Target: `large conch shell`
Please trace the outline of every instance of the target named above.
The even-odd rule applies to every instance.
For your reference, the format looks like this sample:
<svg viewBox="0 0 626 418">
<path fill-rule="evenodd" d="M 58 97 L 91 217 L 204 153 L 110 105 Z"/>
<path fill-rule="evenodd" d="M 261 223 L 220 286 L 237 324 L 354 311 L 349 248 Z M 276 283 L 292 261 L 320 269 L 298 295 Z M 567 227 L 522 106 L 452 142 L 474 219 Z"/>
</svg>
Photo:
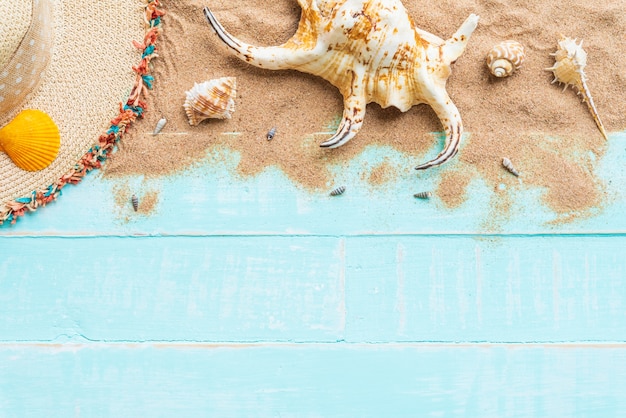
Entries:
<svg viewBox="0 0 626 418">
<path fill-rule="evenodd" d="M 217 79 L 209 80 L 202 83 L 194 83 L 193 88 L 186 92 L 186 100 L 183 105 L 190 125 L 194 126 L 206 119 L 212 118 L 219 119 L 231 119 L 231 114 L 235 111 L 236 85 L 236 77 L 223 77 Z"/>
<path fill-rule="evenodd" d="M 499 78 L 511 76 L 516 71 L 520 69 L 525 59 L 525 51 L 523 45 L 516 41 L 512 40 L 506 40 L 496 45 L 488 52 L 486 60 L 487 66 L 492 74 Z"/>
<path fill-rule="evenodd" d="M 47 114 L 39 110 L 28 109 L 21 112 L 8 124 L 0 130 L 0 151 L 4 151 L 18 167 L 28 171 L 36 171 L 47 167 L 57 156 L 60 146 L 60 135 L 58 127 Z"/>
<path fill-rule="evenodd" d="M 556 52 L 551 54 L 555 57 L 555 65 L 545 70 L 552 71 L 554 75 L 553 83 L 557 82 L 565 84 L 564 92 L 570 84 L 574 86 L 578 89 L 577 93 L 582 95 L 583 100 L 587 105 L 597 126 L 605 139 L 608 139 L 607 134 L 598 113 L 586 82 L 586 76 L 584 72 L 587 59 L 587 54 L 582 47 L 582 39 L 578 45 L 574 39 L 562 36 L 558 43 L 558 48 Z"/>
<path fill-rule="evenodd" d="M 338 88 L 344 99 L 343 118 L 337 132 L 320 146 L 331 148 L 343 145 L 356 135 L 362 125 L 367 103 L 375 102 L 384 107 L 394 106 L 404 112 L 414 105 L 425 103 L 431 106 L 443 124 L 446 135 L 444 149 L 436 158 L 415 168 L 425 169 L 445 162 L 457 153 L 462 135 L 462 121 L 458 110 L 446 92 L 445 83 L 451 72 L 450 65 L 460 57 L 478 23 L 478 16 L 471 14 L 453 36 L 446 41 L 421 29 L 416 28 L 400 0 L 297 0 L 302 10 L 297 33 L 283 45 L 272 47 L 256 47 L 238 40 L 225 31 L 208 8 L 204 7 L 204 14 L 216 33 L 234 55 L 251 64 L 266 69 L 294 69 L 322 77 Z"/>
</svg>

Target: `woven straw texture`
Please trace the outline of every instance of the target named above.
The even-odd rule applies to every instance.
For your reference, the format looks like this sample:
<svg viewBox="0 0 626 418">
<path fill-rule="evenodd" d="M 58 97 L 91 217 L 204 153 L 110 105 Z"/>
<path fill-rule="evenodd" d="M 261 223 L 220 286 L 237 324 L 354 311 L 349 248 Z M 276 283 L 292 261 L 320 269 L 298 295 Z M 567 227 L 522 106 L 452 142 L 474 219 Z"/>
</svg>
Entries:
<svg viewBox="0 0 626 418">
<path fill-rule="evenodd" d="M 16 50 L 29 27 L 31 22 L 31 3 L 28 1 L 0 1 L 0 16 L 10 16 L 11 20 L 10 24 L 5 24 L 5 18 L 0 25 L 0 69 L 5 66 Z"/>
<path fill-rule="evenodd" d="M 34 190 L 41 189 L 53 183 L 72 167 L 76 162 L 98 139 L 99 135 L 110 126 L 110 122 L 119 112 L 119 103 L 127 100 L 135 78 L 132 68 L 140 55 L 130 42 L 135 39 L 142 39 L 145 31 L 143 10 L 146 3 L 139 0 L 99 0 L 94 2 L 79 0 L 38 0 L 48 2 L 52 9 L 52 25 L 44 25 L 53 32 L 53 40 L 49 63 L 35 92 L 19 107 L 0 117 L 3 125 L 21 109 L 31 108 L 43 110 L 51 116 L 58 126 L 61 133 L 61 147 L 58 158 L 46 169 L 36 172 L 27 172 L 16 167 L 6 154 L 0 152 L 0 212 L 3 203 L 15 198 L 28 195 Z M 0 0 L 2 47 L 0 58 L 5 65 L 14 57 L 16 44 L 23 48 L 22 41 L 31 26 L 33 6 L 31 1 Z M 23 2 L 28 4 L 27 12 L 16 4 Z"/>
<path fill-rule="evenodd" d="M 11 30 L 10 37 L 20 42 L 8 46 L 15 52 L 8 57 L 0 72 L 0 126 L 6 124 L 18 111 L 28 96 L 32 95 L 38 86 L 49 63 L 54 42 L 53 13 L 52 4 L 46 0 L 32 0 L 32 14 L 27 16 L 26 22 L 30 24 L 21 40 L 13 35 L 15 31 Z M 30 11 L 30 2 L 24 2 L 26 9 Z M 24 13 L 20 9 L 18 14 L 21 18 Z M 7 25 L 8 30 L 14 25 Z"/>
</svg>

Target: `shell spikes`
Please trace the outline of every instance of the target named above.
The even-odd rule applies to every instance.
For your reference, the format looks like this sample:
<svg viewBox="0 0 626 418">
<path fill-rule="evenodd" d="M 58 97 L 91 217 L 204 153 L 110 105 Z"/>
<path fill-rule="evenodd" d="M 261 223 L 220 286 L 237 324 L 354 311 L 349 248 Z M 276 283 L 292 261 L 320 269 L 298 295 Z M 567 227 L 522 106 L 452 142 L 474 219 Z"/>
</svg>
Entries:
<svg viewBox="0 0 626 418">
<path fill-rule="evenodd" d="M 570 84 L 575 86 L 582 97 L 592 115 L 597 126 L 605 139 L 608 139 L 605 129 L 595 106 L 593 99 L 587 86 L 584 70 L 587 58 L 587 54 L 582 47 L 582 40 L 577 45 L 576 40 L 568 37 L 561 36 L 558 45 L 557 52 L 550 54 L 555 57 L 555 65 L 545 70 L 552 71 L 555 77 L 552 83 L 558 82 L 565 84 L 564 92 Z"/>
<path fill-rule="evenodd" d="M 368 103 L 375 102 L 385 108 L 393 105 L 403 112 L 418 104 L 429 104 L 441 120 L 446 136 L 444 148 L 438 157 L 415 168 L 424 169 L 444 163 L 455 155 L 459 148 L 463 130 L 460 114 L 445 89 L 447 79 L 451 73 L 450 67 L 463 53 L 471 36 L 478 24 L 478 16 L 471 14 L 448 41 L 415 27 L 401 0 L 297 0 L 302 10 L 297 32 L 287 42 L 279 46 L 259 47 L 244 42 L 234 37 L 226 31 L 207 6 L 203 9 L 206 19 L 231 54 L 252 65 L 270 70 L 293 69 L 324 78 L 339 90 L 344 100 L 343 118 L 335 134 L 320 145 L 326 148 L 336 148 L 350 141 L 361 129 Z"/>
</svg>

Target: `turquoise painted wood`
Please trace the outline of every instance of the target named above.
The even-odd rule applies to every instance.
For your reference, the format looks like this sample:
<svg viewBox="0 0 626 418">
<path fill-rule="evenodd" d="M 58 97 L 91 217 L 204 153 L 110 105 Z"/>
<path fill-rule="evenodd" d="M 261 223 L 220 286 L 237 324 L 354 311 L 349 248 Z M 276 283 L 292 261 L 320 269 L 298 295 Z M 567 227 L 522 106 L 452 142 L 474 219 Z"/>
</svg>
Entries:
<svg viewBox="0 0 626 418">
<path fill-rule="evenodd" d="M 15 250 L 15 255 L 0 263 L 0 318 L 1 341 L 54 341 L 58 340 L 121 341 L 290 341 L 336 341 L 344 338 L 345 308 L 345 279 L 342 241 L 337 239 L 291 238 L 127 238 L 110 237 L 106 238 L 3 238 L 1 246 Z M 12 274 L 27 264 L 30 268 L 19 274 Z"/>
<path fill-rule="evenodd" d="M 626 412 L 626 238 L 625 193 L 626 135 L 612 135 L 608 154 L 597 165 L 607 186 L 608 204 L 592 216 L 563 226 L 548 224 L 556 216 L 541 204 L 541 191 L 520 189 L 511 218 L 499 220 L 496 229 L 489 228 L 491 190 L 479 181 L 471 183 L 468 201 L 457 209 L 446 209 L 436 197 L 430 201 L 413 200 L 412 193 L 435 186 L 442 168 L 416 174 L 412 160 L 383 147 L 369 149 L 346 167 L 337 167 L 335 184 L 348 184 L 348 192 L 337 198 L 300 189 L 272 168 L 254 178 L 242 179 L 235 176 L 236 154 L 225 167 L 206 163 L 166 178 L 131 177 L 113 180 L 94 172 L 79 186 L 65 188 L 59 201 L 13 225 L 0 226 L 0 416 L 205 416 L 228 417 L 407 416 L 554 417 L 623 416 Z M 384 157 L 403 168 L 397 181 L 376 189 L 359 178 L 362 167 Z M 137 193 L 157 192 L 158 201 L 152 214 L 143 215 L 117 203 L 119 190 Z"/>
<path fill-rule="evenodd" d="M 492 345 L 370 345 L 335 343 L 331 344 L 226 345 L 172 344 L 0 345 L 0 410 L 19 413 L 4 416 L 36 417 L 47 416 L 78 417 L 173 417 L 435 417 L 478 417 L 493 418 L 528 417 L 617 417 L 626 414 L 623 380 L 626 370 L 626 349 L 614 346 Z"/>
<path fill-rule="evenodd" d="M 1 237 L 0 247 L 12 249 L 13 255 L 0 262 L 0 341 L 183 341 L 220 342 L 288 341 L 413 342 L 572 342 L 581 341 L 620 342 L 626 334 L 626 237 L 499 237 L 489 240 L 465 236 L 336 237 L 261 236 L 195 237 Z"/>
</svg>

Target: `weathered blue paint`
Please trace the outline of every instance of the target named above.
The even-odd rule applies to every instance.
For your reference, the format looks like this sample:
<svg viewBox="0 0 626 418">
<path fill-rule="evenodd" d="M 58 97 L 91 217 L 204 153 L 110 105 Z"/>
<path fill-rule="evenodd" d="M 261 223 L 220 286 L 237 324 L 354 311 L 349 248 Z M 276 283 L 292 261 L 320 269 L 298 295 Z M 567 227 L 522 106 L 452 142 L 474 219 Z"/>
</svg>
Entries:
<svg viewBox="0 0 626 418">
<path fill-rule="evenodd" d="M 337 343 L 331 344 L 254 345 L 250 346 L 209 346 L 197 344 L 143 345 L 90 344 L 84 345 L 0 345 L 0 409 L 5 416 L 116 417 L 251 417 L 479 417 L 492 418 L 527 417 L 616 417 L 626 415 L 626 399 L 623 394 L 626 371 L 626 349 L 612 346 L 474 345 L 353 345 Z"/>
<path fill-rule="evenodd" d="M 110 238 L 0 238 L 0 246 L 14 251 L 12 256 L 0 261 L 0 332 L 0 341 L 54 341 L 58 340 L 121 341 L 248 341 L 265 340 L 336 341 L 344 338 L 344 240 L 328 238 L 249 238 L 241 237 L 219 238 Z"/>
<path fill-rule="evenodd" d="M 297 187 L 272 168 L 253 178 L 241 179 L 235 175 L 236 154 L 226 166 L 207 162 L 166 178 L 108 178 L 92 173 L 80 186 L 64 188 L 62 198 L 38 213 L 21 218 L 17 225 L 0 227 L 0 416 L 341 416 L 470 416 L 493 417 L 536 416 L 556 417 L 619 416 L 626 414 L 626 369 L 626 215 L 625 134 L 611 135 L 608 154 L 598 162 L 598 172 L 606 184 L 607 204 L 591 217 L 563 225 L 546 224 L 556 216 L 540 203 L 542 190 L 521 188 L 511 215 L 489 228 L 491 190 L 478 179 L 470 185 L 469 198 L 460 208 L 446 209 L 436 197 L 427 202 L 412 198 L 414 192 L 434 188 L 444 167 L 416 174 L 414 160 L 385 147 L 371 148 L 344 167 L 336 167 L 327 191 L 313 193 Z M 153 213 L 144 215 L 119 204 L 119 188 L 133 192 L 157 191 L 159 199 Z M 399 168 L 398 179 L 379 188 L 364 182 L 360 174 L 384 158 Z M 341 183 L 349 187 L 343 196 L 331 199 L 326 193 Z"/>
<path fill-rule="evenodd" d="M 308 341 L 395 342 L 399 341 L 496 342 L 619 341 L 626 332 L 626 293 L 622 287 L 626 271 L 626 237 L 541 236 L 476 238 L 469 236 L 352 237 L 270 236 L 194 237 L 0 238 L 0 248 L 10 248 L 13 254 L 0 263 L 0 341 L 53 341 L 59 338 L 96 341 Z"/>
</svg>

